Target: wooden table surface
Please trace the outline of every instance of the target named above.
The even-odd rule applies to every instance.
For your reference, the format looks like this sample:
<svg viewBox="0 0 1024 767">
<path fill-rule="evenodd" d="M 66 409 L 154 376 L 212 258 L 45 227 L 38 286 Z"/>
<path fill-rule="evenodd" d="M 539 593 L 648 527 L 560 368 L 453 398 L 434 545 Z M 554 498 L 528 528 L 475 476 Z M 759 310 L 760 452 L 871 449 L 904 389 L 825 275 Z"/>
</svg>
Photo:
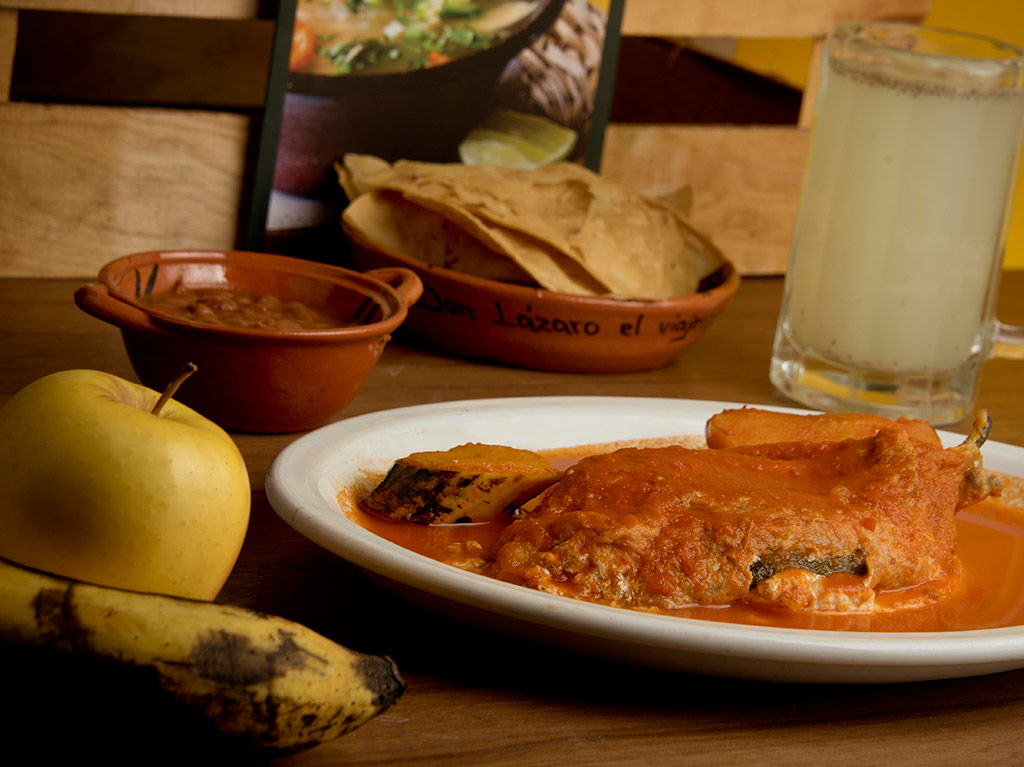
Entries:
<svg viewBox="0 0 1024 767">
<path fill-rule="evenodd" d="M 632 667 L 526 642 L 436 615 L 378 587 L 351 566 L 295 533 L 276 516 L 263 495 L 264 474 L 272 458 L 298 435 L 235 435 L 250 470 L 254 498 L 250 529 L 240 559 L 219 600 L 286 616 L 355 649 L 394 657 L 409 687 L 395 707 L 341 739 L 281 760 L 280 764 L 557 766 L 663 764 L 735 765 L 782 764 L 793 767 L 839 761 L 861 764 L 1016 765 L 1024 764 L 1024 670 L 974 678 L 892 685 L 788 685 L 702 677 Z M 665 369 L 629 375 L 572 375 L 535 372 L 454 359 L 392 343 L 344 417 L 408 405 L 499 396 L 568 395 L 652 396 L 787 405 L 768 382 L 767 371 L 782 286 L 778 278 L 747 278 L 733 302 L 697 344 Z M 97 368 L 135 380 L 116 330 L 76 309 L 71 297 L 80 280 L 0 280 L 0 402 L 43 374 L 70 368 Z M 992 439 L 1024 446 L 1024 362 L 993 360 L 985 366 L 980 404 L 989 408 L 994 424 Z M 1024 272 L 1007 272 L 1001 284 L 1000 317 L 1024 325 Z"/>
</svg>

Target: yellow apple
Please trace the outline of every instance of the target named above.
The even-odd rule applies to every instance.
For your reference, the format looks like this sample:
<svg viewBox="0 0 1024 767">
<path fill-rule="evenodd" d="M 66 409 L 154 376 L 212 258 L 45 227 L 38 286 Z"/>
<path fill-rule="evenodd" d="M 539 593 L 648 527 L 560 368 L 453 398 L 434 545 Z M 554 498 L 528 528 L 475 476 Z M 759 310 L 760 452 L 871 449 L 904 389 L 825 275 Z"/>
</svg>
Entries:
<svg viewBox="0 0 1024 767">
<path fill-rule="evenodd" d="M 0 411 L 0 557 L 67 577 L 109 586 L 209 600 L 217 595 L 236 561 L 248 524 L 251 497 L 247 469 L 238 448 L 226 431 L 188 407 L 170 398 L 157 413 L 152 412 L 160 393 L 98 370 L 69 370 L 42 377 L 18 391 Z"/>
</svg>

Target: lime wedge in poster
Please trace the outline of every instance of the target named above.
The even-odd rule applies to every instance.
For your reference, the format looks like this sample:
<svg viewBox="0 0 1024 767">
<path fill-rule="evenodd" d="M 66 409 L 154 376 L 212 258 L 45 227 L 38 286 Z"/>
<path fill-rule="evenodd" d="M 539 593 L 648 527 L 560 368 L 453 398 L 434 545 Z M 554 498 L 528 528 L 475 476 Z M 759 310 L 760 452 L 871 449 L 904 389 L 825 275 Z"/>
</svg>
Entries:
<svg viewBox="0 0 1024 767">
<path fill-rule="evenodd" d="M 462 162 L 468 165 L 494 165 L 512 168 L 522 168 L 531 169 L 541 167 L 539 163 L 529 157 L 514 141 L 510 141 L 503 137 L 489 136 L 475 130 L 459 145 L 459 155 Z"/>
<path fill-rule="evenodd" d="M 519 168 L 539 168 L 565 159 L 574 148 L 577 140 L 576 132 L 542 116 L 523 113 L 498 108 L 468 134 L 459 147 L 460 158 L 464 164 L 479 165 L 485 164 Z"/>
</svg>

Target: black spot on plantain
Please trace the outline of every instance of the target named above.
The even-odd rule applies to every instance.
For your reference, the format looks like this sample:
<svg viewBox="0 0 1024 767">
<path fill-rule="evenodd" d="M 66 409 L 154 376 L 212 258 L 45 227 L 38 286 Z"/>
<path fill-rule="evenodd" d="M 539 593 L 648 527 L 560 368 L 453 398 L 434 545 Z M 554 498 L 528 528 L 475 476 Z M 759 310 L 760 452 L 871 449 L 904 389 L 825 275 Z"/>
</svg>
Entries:
<svg viewBox="0 0 1024 767">
<path fill-rule="evenodd" d="M 392 659 L 386 656 L 361 655 L 354 664 L 355 671 L 362 679 L 367 689 L 373 693 L 373 704 L 379 713 L 387 709 L 399 699 L 406 689 L 405 683 L 398 671 L 397 666 Z"/>
<path fill-rule="evenodd" d="M 70 583 L 63 587 L 43 588 L 38 591 L 33 601 L 35 617 L 39 631 L 39 640 L 41 644 L 48 644 L 70 650 L 88 647 L 90 632 L 80 623 L 74 609 L 75 584 Z"/>
<path fill-rule="evenodd" d="M 501 486 L 513 481 L 517 481 L 520 477 L 509 475 L 496 475 L 476 481 L 479 487 L 482 492 L 490 492 L 501 488 Z"/>
<path fill-rule="evenodd" d="M 189 660 L 196 674 L 205 679 L 222 685 L 241 686 L 266 682 L 283 675 L 290 669 L 306 667 L 311 657 L 325 663 L 325 659 L 313 655 L 298 645 L 290 632 L 279 630 L 277 647 L 269 651 L 254 646 L 249 637 L 225 631 L 210 632 L 199 639 L 190 654 Z"/>
<path fill-rule="evenodd" d="M 36 621 L 43 641 L 50 641 L 55 637 L 63 634 L 64 618 L 64 600 L 67 592 L 67 588 L 45 588 L 38 591 L 33 601 L 33 607 Z"/>
</svg>

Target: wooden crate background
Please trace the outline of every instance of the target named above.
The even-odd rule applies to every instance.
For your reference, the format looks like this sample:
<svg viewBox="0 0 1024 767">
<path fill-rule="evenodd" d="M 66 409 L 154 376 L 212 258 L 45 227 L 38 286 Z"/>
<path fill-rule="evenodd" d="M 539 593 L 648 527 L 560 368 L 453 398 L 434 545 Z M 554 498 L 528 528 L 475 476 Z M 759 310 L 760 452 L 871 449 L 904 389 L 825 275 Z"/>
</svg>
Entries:
<svg viewBox="0 0 1024 767">
<path fill-rule="evenodd" d="M 93 276 L 102 264 L 125 253 L 164 248 L 222 249 L 236 246 L 251 185 L 250 174 L 272 43 L 276 3 L 253 0 L 0 0 L 0 276 Z M 747 275 L 784 271 L 806 149 L 810 100 L 805 97 L 798 125 L 757 126 L 613 123 L 606 132 L 602 174 L 651 195 L 670 198 L 688 185 L 694 190 L 692 217 Z M 836 23 L 865 17 L 919 19 L 927 13 L 929 0 L 627 0 L 623 24 L 624 36 L 674 39 L 755 37 L 820 39 Z"/>
</svg>

